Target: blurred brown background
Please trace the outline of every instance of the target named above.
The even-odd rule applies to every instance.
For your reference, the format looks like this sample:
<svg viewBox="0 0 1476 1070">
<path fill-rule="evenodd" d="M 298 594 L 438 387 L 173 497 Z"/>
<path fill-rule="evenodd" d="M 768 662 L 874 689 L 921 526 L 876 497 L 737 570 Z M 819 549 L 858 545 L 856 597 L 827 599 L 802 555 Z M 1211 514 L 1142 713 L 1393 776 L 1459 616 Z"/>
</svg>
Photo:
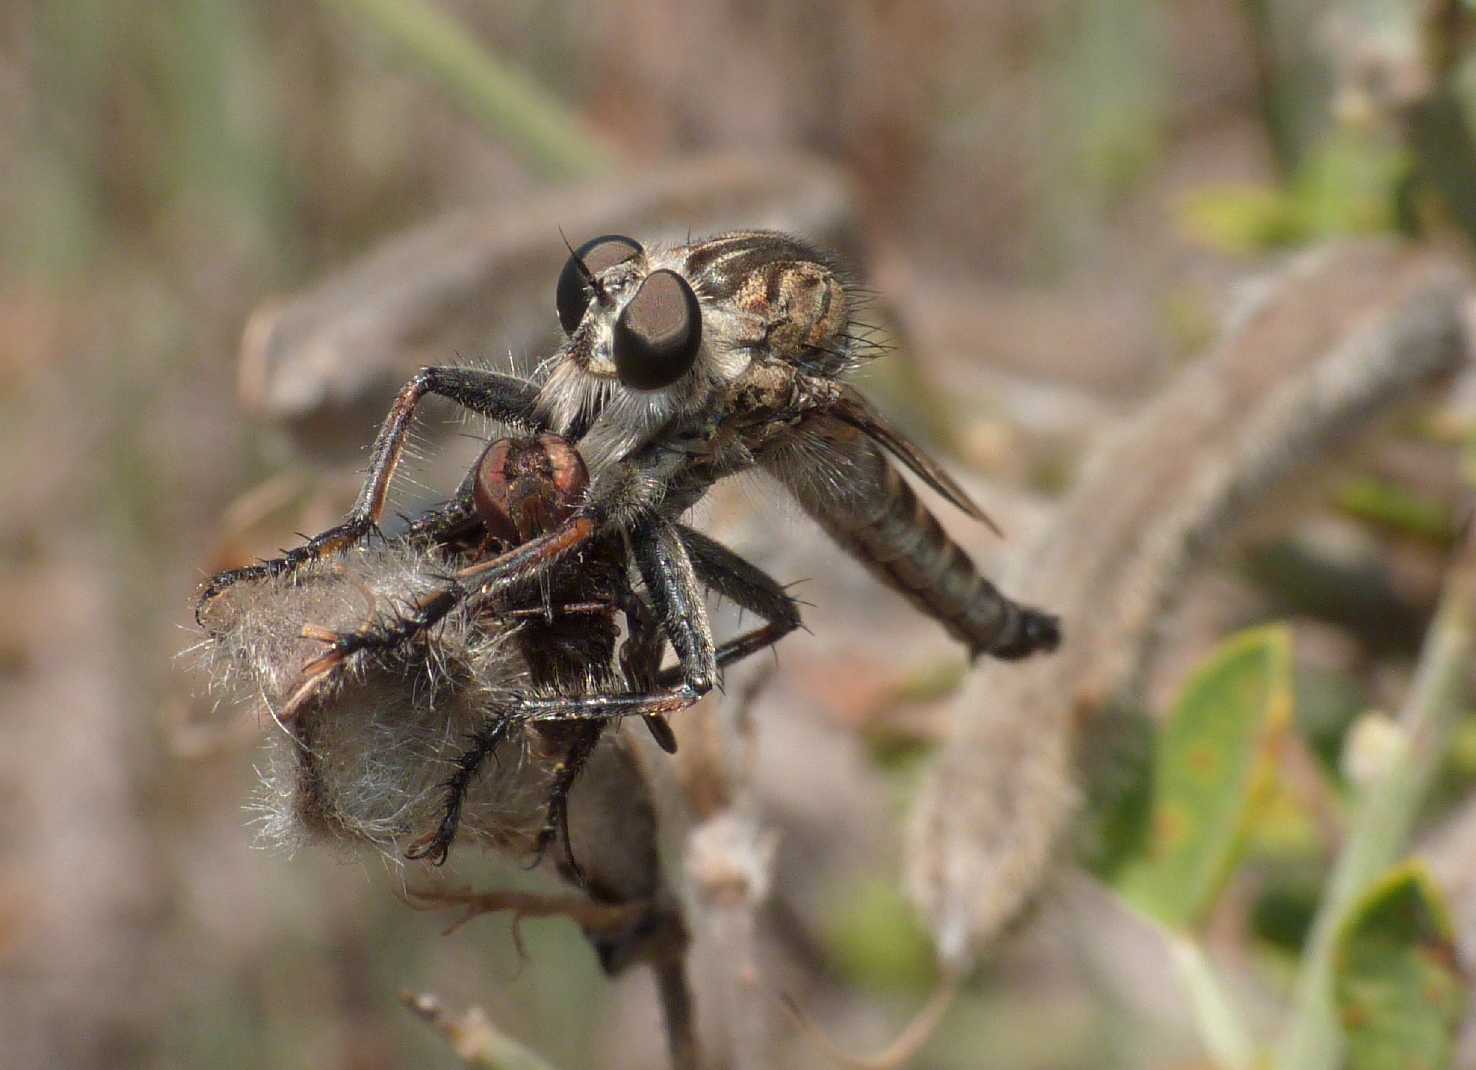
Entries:
<svg viewBox="0 0 1476 1070">
<path fill-rule="evenodd" d="M 798 221 L 854 253 L 901 345 L 862 385 L 974 486 L 1011 532 L 1027 531 L 1074 472 L 1092 435 L 1211 339 L 1237 288 L 1285 248 L 1428 217 L 1426 200 L 1403 191 L 1409 149 L 1398 106 L 1418 46 L 1401 5 L 1214 0 L 1167 3 L 889 2 L 635 4 L 295 2 L 0 2 L 0 488 L 0 1066 L 384 1067 L 453 1064 L 449 1050 L 395 1001 L 407 986 L 473 1004 L 562 1067 L 655 1065 L 662 1044 L 645 976 L 609 983 L 567 923 L 528 922 L 521 962 L 504 921 L 485 919 L 442 939 L 443 918 L 407 910 L 381 864 L 309 849 L 290 859 L 252 849 L 248 813 L 256 729 L 216 712 L 180 651 L 195 641 L 189 595 L 207 571 L 331 523 L 399 369 L 351 351 L 264 350 L 237 367 L 247 318 L 267 299 L 313 287 L 402 231 L 453 211 L 524 228 L 516 249 L 544 249 L 533 268 L 501 259 L 507 288 L 472 338 L 434 338 L 405 359 L 525 359 L 545 346 L 563 226 L 577 244 L 585 227 L 676 234 L 745 208 L 746 222 Z M 786 580 L 804 577 L 813 634 L 791 637 L 759 715 L 771 808 L 805 908 L 789 920 L 830 990 L 810 996 L 819 1017 L 857 1049 L 882 1043 L 926 993 L 931 966 L 896 892 L 897 829 L 914 754 L 963 659 L 942 634 L 825 547 L 801 518 L 769 524 L 764 484 L 718 496 L 700 519 Z M 1117 1005 L 1063 949 L 1031 949 L 1029 936 L 964 998 L 922 1066 L 1181 1066 L 1195 1047 L 1175 1025 Z M 1415 538 L 1403 551 L 1407 604 L 1429 609 L 1439 555 Z M 414 274 L 449 249 L 505 240 L 494 225 L 405 262 Z M 404 507 L 450 489 L 445 469 L 427 461 Z M 1249 619 L 1269 605 L 1265 589 L 1227 579 Z M 231 503 L 274 476 L 263 496 L 227 523 Z M 984 557 L 1002 552 L 984 533 L 959 532 Z M 764 182 L 782 162 L 804 178 Z M 801 1042 L 793 1065 L 822 1064 Z"/>
</svg>

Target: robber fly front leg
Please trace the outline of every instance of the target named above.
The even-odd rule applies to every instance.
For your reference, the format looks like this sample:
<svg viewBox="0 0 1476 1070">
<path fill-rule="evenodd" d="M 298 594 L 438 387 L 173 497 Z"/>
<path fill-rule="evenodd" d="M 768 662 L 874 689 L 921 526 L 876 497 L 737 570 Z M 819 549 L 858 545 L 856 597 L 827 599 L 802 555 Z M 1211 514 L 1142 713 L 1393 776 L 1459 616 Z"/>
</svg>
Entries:
<svg viewBox="0 0 1476 1070">
<path fill-rule="evenodd" d="M 694 702 L 716 686 L 718 679 L 716 647 L 696 571 L 675 524 L 654 515 L 631 535 L 633 554 L 655 610 L 679 660 L 682 686 Z"/>
<path fill-rule="evenodd" d="M 766 573 L 720 543 L 685 525 L 677 525 L 677 530 L 698 577 L 705 587 L 730 599 L 740 607 L 761 617 L 766 623 L 722 643 L 716 650 L 717 666 L 721 669 L 775 644 L 786 635 L 803 626 L 798 604 L 781 585 Z M 681 666 L 661 671 L 656 682 L 663 687 L 674 686 L 681 678 Z"/>
<path fill-rule="evenodd" d="M 359 651 L 391 649 L 434 626 L 464 602 L 505 603 L 517 590 L 547 574 L 559 561 L 584 549 L 612 519 L 644 514 L 652 524 L 661 523 L 652 510 L 651 496 L 662 484 L 651 474 L 681 461 L 654 449 L 647 454 L 645 466 L 627 461 L 617 466 L 601 481 L 594 484 L 585 500 L 561 523 L 495 557 L 465 567 L 452 574 L 441 588 L 428 594 L 392 620 L 354 632 L 315 637 L 327 641 L 329 649 L 303 669 L 307 683 L 333 672 Z M 657 607 L 664 625 L 670 618 Z M 301 693 L 309 697 L 315 689 L 309 686 Z M 705 611 L 701 622 L 706 628 Z"/>
<path fill-rule="evenodd" d="M 304 565 L 348 549 L 371 532 L 381 518 L 391 480 L 402 455 L 411 420 L 420 401 L 429 394 L 444 397 L 472 411 L 503 421 L 541 429 L 541 422 L 534 413 L 538 388 L 523 379 L 479 369 L 444 367 L 424 367 L 402 387 L 373 444 L 368 476 L 344 521 L 276 559 L 216 574 L 200 589 L 195 616 L 200 620 L 207 604 L 226 589 L 241 580 L 259 580 L 293 572 Z"/>
<path fill-rule="evenodd" d="M 470 598 L 496 600 L 587 543 L 597 529 L 589 516 L 575 516 L 554 530 L 491 559 L 460 570 L 436 590 L 377 625 L 350 632 L 315 635 L 328 645 L 324 653 L 305 666 L 302 674 L 307 681 L 329 674 L 360 651 L 390 651 L 433 627 Z"/>
</svg>

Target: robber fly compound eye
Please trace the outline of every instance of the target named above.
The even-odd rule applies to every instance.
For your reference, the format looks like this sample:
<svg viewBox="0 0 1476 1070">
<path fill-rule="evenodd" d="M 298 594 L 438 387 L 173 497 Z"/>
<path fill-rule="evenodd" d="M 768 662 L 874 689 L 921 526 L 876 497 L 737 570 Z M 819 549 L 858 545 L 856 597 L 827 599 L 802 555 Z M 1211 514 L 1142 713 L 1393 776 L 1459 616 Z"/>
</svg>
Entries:
<svg viewBox="0 0 1476 1070">
<path fill-rule="evenodd" d="M 614 329 L 613 356 L 620 382 L 637 390 L 656 390 L 671 385 L 693 367 L 702 337 L 701 309 L 693 289 L 681 276 L 672 271 L 662 270 L 649 275 L 620 314 Z"/>
<path fill-rule="evenodd" d="M 571 335 L 578 326 L 592 298 L 603 297 L 597 280 L 599 275 L 609 268 L 644 254 L 644 248 L 632 238 L 608 233 L 591 239 L 572 251 L 559 276 L 556 289 L 556 308 L 564 332 Z"/>
</svg>

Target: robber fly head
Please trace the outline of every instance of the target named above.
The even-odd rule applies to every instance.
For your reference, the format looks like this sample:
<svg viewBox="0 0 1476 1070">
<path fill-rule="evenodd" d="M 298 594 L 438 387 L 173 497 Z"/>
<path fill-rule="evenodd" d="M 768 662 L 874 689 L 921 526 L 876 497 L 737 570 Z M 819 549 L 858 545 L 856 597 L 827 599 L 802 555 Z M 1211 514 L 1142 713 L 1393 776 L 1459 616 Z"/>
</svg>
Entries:
<svg viewBox="0 0 1476 1070">
<path fill-rule="evenodd" d="M 556 285 L 556 307 L 567 341 L 551 360 L 539 403 L 555 430 L 578 437 L 589 431 L 580 448 L 595 465 L 636 445 L 676 418 L 702 412 L 758 358 L 803 363 L 810 354 L 833 354 L 846 344 L 847 305 L 844 288 L 832 268 L 805 244 L 772 232 L 739 232 L 669 248 L 647 247 L 630 237 L 607 233 L 573 248 Z"/>
</svg>

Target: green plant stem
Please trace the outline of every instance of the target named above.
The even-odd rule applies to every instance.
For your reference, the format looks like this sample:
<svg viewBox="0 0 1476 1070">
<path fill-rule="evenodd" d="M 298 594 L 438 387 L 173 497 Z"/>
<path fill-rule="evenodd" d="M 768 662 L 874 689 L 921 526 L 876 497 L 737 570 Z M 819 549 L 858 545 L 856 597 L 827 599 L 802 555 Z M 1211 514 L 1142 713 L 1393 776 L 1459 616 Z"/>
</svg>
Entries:
<svg viewBox="0 0 1476 1070">
<path fill-rule="evenodd" d="M 1468 537 L 1449 573 L 1437 616 L 1426 638 L 1410 698 L 1400 718 L 1405 740 L 1382 777 L 1362 790 L 1343 849 L 1338 858 L 1310 934 L 1297 983 L 1293 1014 L 1276 1061 L 1281 1070 L 1332 1070 L 1341 1064 L 1342 1036 L 1334 1011 L 1332 989 L 1333 954 L 1336 935 L 1348 909 L 1366 887 L 1402 855 L 1420 806 L 1447 749 L 1456 723 L 1465 709 L 1466 685 L 1472 653 L 1472 601 L 1476 594 L 1476 541 Z"/>
<path fill-rule="evenodd" d="M 1275 34 L 1269 0 L 1243 0 L 1242 6 L 1248 23 L 1257 80 L 1258 99 L 1262 120 L 1277 169 L 1283 177 L 1293 173 L 1299 157 L 1299 148 L 1293 126 L 1287 114 L 1286 94 L 1279 76 L 1275 45 Z"/>
<path fill-rule="evenodd" d="M 1216 1064 L 1229 1070 L 1246 1070 L 1255 1064 L 1255 1050 L 1249 1035 L 1220 983 L 1212 965 L 1197 942 L 1188 936 L 1166 931 L 1165 938 L 1178 974 L 1184 985 L 1204 1047 Z"/>
<path fill-rule="evenodd" d="M 494 135 L 512 144 L 539 173 L 551 178 L 576 178 L 604 174 L 614 168 L 616 158 L 559 102 L 523 76 L 500 62 L 454 21 L 428 5 L 411 0 L 323 0 L 356 22 L 388 39 Z"/>
<path fill-rule="evenodd" d="M 1433 0 L 1425 5 L 1420 27 L 1424 62 L 1431 89 L 1405 109 L 1406 136 L 1419 174 L 1441 199 L 1450 220 L 1460 228 L 1469 243 L 1476 243 L 1476 201 L 1469 178 L 1476 163 L 1476 133 L 1471 130 L 1458 78 L 1472 19 L 1469 0 L 1464 8 L 1458 0 Z"/>
</svg>

